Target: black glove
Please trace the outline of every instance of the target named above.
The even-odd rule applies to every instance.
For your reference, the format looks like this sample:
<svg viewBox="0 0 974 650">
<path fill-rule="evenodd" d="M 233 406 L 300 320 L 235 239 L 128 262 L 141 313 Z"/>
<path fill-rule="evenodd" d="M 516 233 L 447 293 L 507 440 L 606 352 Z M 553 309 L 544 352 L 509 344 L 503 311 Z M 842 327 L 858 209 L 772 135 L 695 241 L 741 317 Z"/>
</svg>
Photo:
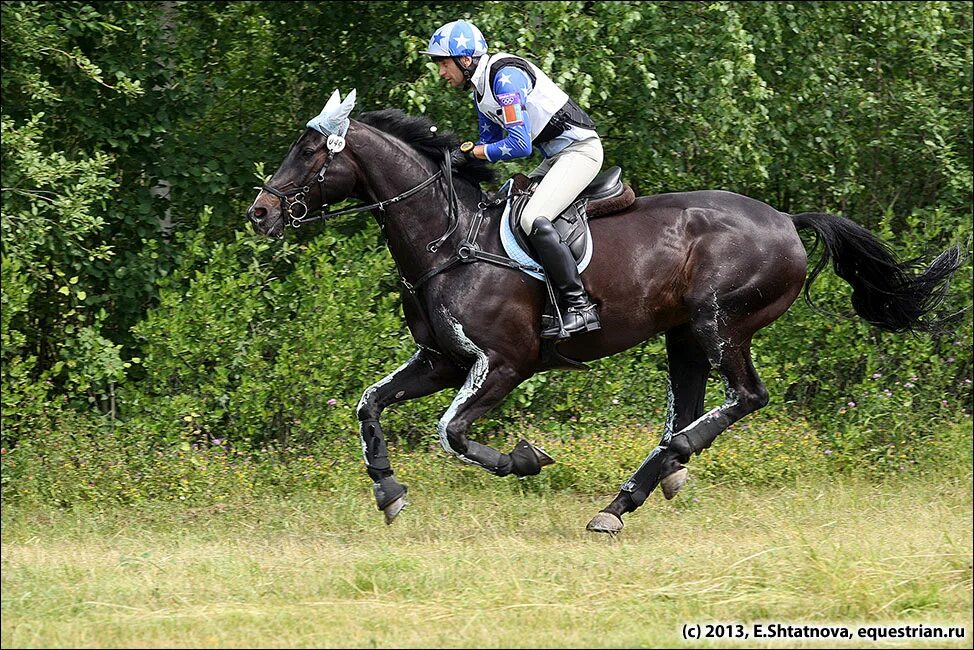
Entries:
<svg viewBox="0 0 974 650">
<path fill-rule="evenodd" d="M 451 151 L 450 157 L 452 166 L 457 167 L 464 165 L 477 159 L 476 158 L 473 153 L 473 143 L 468 141 L 461 144 L 459 148 Z"/>
</svg>

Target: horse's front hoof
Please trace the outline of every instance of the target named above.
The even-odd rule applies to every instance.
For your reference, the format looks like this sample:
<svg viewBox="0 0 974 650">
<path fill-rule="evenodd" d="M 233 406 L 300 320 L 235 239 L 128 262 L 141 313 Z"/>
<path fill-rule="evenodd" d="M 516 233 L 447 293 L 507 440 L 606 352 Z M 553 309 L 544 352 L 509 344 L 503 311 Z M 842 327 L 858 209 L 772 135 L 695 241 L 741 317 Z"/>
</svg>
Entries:
<svg viewBox="0 0 974 650">
<path fill-rule="evenodd" d="M 673 499 L 688 480 L 688 471 L 685 466 L 665 477 L 659 482 L 665 499 L 669 500 Z"/>
<path fill-rule="evenodd" d="M 407 503 L 405 497 L 408 490 L 407 486 L 399 483 L 393 476 L 387 476 L 374 483 L 373 488 L 377 508 L 384 512 L 386 523 L 390 524 Z"/>
<path fill-rule="evenodd" d="M 390 525 L 399 514 L 408 504 L 404 496 L 401 496 L 383 510 L 386 524 Z"/>
<path fill-rule="evenodd" d="M 512 465 L 512 473 L 521 478 L 539 474 L 542 468 L 555 462 L 553 458 L 541 449 L 535 446 L 523 439 L 521 439 L 517 444 L 510 454 Z"/>
<path fill-rule="evenodd" d="M 530 445 L 535 453 L 539 463 L 540 467 L 544 467 L 555 463 L 555 460 L 542 449 L 534 445 Z"/>
<path fill-rule="evenodd" d="M 613 514 L 605 512 L 599 512 L 587 525 L 587 530 L 594 532 L 615 535 L 621 531 L 624 525 L 621 518 Z"/>
</svg>

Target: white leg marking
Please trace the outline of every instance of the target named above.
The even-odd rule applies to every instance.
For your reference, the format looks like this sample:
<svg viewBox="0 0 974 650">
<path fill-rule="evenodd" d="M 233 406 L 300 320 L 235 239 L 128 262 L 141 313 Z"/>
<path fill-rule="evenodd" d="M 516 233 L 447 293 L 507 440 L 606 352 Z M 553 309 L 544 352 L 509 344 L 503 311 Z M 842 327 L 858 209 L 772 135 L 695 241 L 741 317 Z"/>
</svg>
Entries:
<svg viewBox="0 0 974 650">
<path fill-rule="evenodd" d="M 461 349 L 475 358 L 474 362 L 463 385 L 460 389 L 446 412 L 439 421 L 438 426 L 439 441 L 444 449 L 449 453 L 469 463 L 480 466 L 480 464 L 470 460 L 454 451 L 450 446 L 447 434 L 447 427 L 454 418 L 459 408 L 478 392 L 482 386 L 489 371 L 489 361 L 486 353 L 482 350 L 467 337 L 461 325 L 444 308 L 444 314 L 452 329 L 454 343 Z"/>
<path fill-rule="evenodd" d="M 394 371 L 365 390 L 356 408 L 356 415 L 359 416 L 374 394 L 378 389 L 392 381 L 395 377 L 414 361 L 422 352 L 422 350 L 417 350 L 410 359 L 399 367 Z M 364 438 L 360 434 L 360 441 L 362 445 L 363 455 L 364 460 L 368 465 L 366 442 Z"/>
</svg>

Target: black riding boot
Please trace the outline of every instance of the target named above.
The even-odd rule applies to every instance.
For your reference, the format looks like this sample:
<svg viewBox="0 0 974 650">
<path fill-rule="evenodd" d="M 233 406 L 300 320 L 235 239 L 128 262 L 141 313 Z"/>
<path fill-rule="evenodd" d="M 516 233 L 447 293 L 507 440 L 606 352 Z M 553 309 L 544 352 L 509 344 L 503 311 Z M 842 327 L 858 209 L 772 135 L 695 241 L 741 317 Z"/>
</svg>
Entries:
<svg viewBox="0 0 974 650">
<path fill-rule="evenodd" d="M 544 270 L 560 297 L 560 303 L 565 330 L 570 334 L 581 331 L 592 331 L 600 329 L 597 306 L 591 302 L 582 284 L 577 267 L 570 249 L 563 241 L 552 223 L 544 217 L 537 217 L 534 222 L 529 236 L 532 244 L 540 257 Z M 559 334 L 558 322 L 542 331 L 541 338 L 557 338 Z"/>
</svg>

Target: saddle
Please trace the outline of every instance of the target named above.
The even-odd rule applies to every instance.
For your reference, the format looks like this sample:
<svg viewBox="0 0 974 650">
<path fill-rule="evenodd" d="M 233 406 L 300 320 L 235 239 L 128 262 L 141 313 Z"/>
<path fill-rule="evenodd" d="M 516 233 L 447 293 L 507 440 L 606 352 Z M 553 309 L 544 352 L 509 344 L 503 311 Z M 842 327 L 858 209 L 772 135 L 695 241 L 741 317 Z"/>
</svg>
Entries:
<svg viewBox="0 0 974 650">
<path fill-rule="evenodd" d="M 589 219 L 616 213 L 631 206 L 635 200 L 634 190 L 621 182 L 621 167 L 613 166 L 595 177 L 572 204 L 552 221 L 563 241 L 567 242 L 580 272 L 584 271 L 592 257 L 593 246 L 589 223 Z M 499 190 L 508 197 L 506 209 L 502 218 L 500 232 L 503 248 L 510 258 L 519 263 L 523 272 L 542 281 L 546 281 L 538 256 L 531 243 L 520 227 L 520 217 L 536 186 L 530 178 L 518 173 Z M 546 338 L 542 343 L 541 355 L 544 367 L 571 370 L 588 370 L 588 365 L 563 356 L 556 350 L 556 342 Z M 542 329 L 557 319 L 555 307 L 550 292 L 542 313 Z"/>
<path fill-rule="evenodd" d="M 615 213 L 630 207 L 636 201 L 632 187 L 621 182 L 622 168 L 614 166 L 596 176 L 574 202 L 552 221 L 562 240 L 567 243 L 581 272 L 587 266 L 592 254 L 592 242 L 588 220 Z M 500 190 L 507 193 L 510 199 L 502 233 L 502 242 L 506 251 L 513 259 L 524 262 L 528 258 L 540 267 L 537 254 L 526 235 L 519 226 L 520 217 L 537 184 L 525 175 L 517 174 Z M 542 274 L 526 272 L 538 279 L 543 279 Z"/>
</svg>

